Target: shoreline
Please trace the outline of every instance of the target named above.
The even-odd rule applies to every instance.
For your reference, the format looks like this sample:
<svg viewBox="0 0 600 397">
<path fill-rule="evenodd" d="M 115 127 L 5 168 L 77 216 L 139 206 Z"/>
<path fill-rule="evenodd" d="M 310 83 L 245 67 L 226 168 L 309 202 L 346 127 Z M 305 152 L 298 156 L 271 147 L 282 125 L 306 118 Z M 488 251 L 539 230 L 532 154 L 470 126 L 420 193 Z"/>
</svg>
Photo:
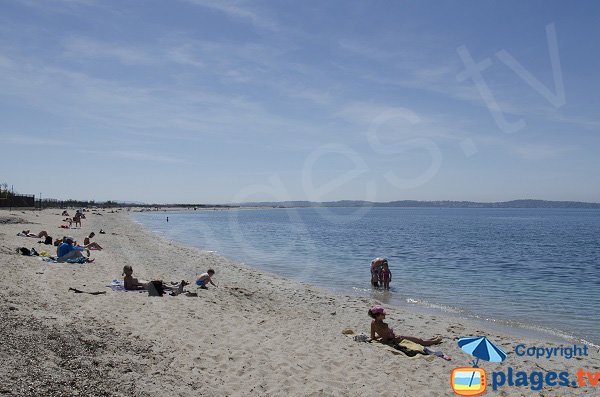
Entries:
<svg viewBox="0 0 600 397">
<path fill-rule="evenodd" d="M 370 321 L 366 314 L 368 307 L 379 302 L 371 297 L 344 296 L 235 263 L 214 254 L 159 238 L 129 217 L 127 212 L 91 211 L 83 221 L 83 229 L 59 230 L 60 210 L 51 210 L 3 213 L 3 217 L 19 218 L 36 224 L 0 224 L 0 275 L 11 282 L 1 294 L 0 308 L 18 319 L 33 318 L 57 340 L 75 336 L 71 343 L 81 345 L 79 365 L 94 361 L 98 371 L 88 368 L 99 379 L 95 390 L 108 390 L 104 395 L 227 395 L 333 395 L 366 396 L 409 394 L 450 396 L 448 381 L 452 368 L 467 365 L 471 358 L 457 347 L 456 338 L 470 335 L 486 335 L 508 352 L 510 362 L 481 364 L 488 371 L 503 370 L 510 366 L 539 371 L 538 362 L 546 369 L 566 369 L 574 375 L 578 367 L 600 368 L 600 362 L 595 352 L 582 363 L 558 358 L 542 361 L 513 354 L 515 345 L 553 345 L 544 340 L 520 338 L 470 322 L 441 315 L 413 313 L 405 308 L 384 305 L 389 312 L 386 322 L 404 334 L 425 337 L 441 335 L 445 341 L 438 348 L 453 357 L 453 361 L 429 360 L 394 355 L 374 344 L 356 342 L 340 333 L 348 327 L 358 333 L 368 333 Z M 15 236 L 21 229 L 47 230 L 52 237 L 69 233 L 78 240 L 91 231 L 105 230 L 107 234 L 94 237 L 104 250 L 91 252 L 96 262 L 84 265 L 44 263 L 36 258 L 17 255 L 14 248 L 22 245 L 43 248 L 35 239 Z M 171 296 L 152 298 L 143 293 L 110 291 L 106 286 L 112 279 L 119 278 L 123 265 L 134 267 L 134 277 L 169 281 L 192 280 L 195 269 L 216 268 L 216 287 L 198 291 L 198 297 Z M 13 348 L 2 346 L 2 356 L 17 357 L 35 353 L 47 372 L 58 378 L 51 390 L 62 390 L 68 395 L 87 390 L 85 380 L 62 364 L 66 360 L 50 350 L 22 344 Z M 11 367 L 12 361 L 4 361 L 0 368 L 9 394 L 34 378 L 23 366 Z M 75 294 L 67 290 L 71 287 L 91 291 L 107 291 L 104 295 Z M 545 396 L 564 395 L 562 388 L 545 386 L 543 390 Z M 502 393 L 509 396 L 522 396 L 526 389 L 506 387 Z M 586 388 L 569 389 L 569 395 L 586 395 Z M 8 331 L 5 326 L 2 330 L 3 339 Z M 11 395 L 37 395 L 16 392 Z"/>
<path fill-rule="evenodd" d="M 485 314 L 471 313 L 460 307 L 449 306 L 444 304 L 421 301 L 409 302 L 413 299 L 407 297 L 402 303 L 391 303 L 389 298 L 392 293 L 379 290 L 373 290 L 370 286 L 362 288 L 354 287 L 352 291 L 346 289 L 329 287 L 291 278 L 256 266 L 250 263 L 242 263 L 228 257 L 226 253 L 208 250 L 177 240 L 170 240 L 159 231 L 152 230 L 141 221 L 134 219 L 138 211 L 128 211 L 130 218 L 146 231 L 157 237 L 185 247 L 197 249 L 201 252 L 214 254 L 226 261 L 246 266 L 249 270 L 284 278 L 288 280 L 321 289 L 328 293 L 350 298 L 359 297 L 371 299 L 378 303 L 404 310 L 412 311 L 416 314 L 443 316 L 459 321 L 469 321 L 482 327 L 492 329 L 518 337 L 533 339 L 543 339 L 555 343 L 580 343 L 599 348 L 600 344 L 586 339 L 567 330 L 511 319 L 499 318 L 486 318 Z M 229 210 L 278 210 L 282 208 L 269 208 L 265 207 L 251 208 L 230 208 Z M 176 212 L 185 213 L 194 213 L 194 210 L 172 209 Z"/>
</svg>

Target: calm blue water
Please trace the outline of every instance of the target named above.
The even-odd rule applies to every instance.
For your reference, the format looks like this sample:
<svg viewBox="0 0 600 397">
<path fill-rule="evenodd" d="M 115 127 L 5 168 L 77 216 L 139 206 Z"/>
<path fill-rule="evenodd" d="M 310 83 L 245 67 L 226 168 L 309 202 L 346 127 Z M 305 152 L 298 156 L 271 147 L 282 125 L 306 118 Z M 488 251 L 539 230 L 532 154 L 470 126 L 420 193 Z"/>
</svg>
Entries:
<svg viewBox="0 0 600 397">
<path fill-rule="evenodd" d="M 345 293 L 372 294 L 390 304 L 414 303 L 443 308 L 465 315 L 556 330 L 596 343 L 600 343 L 600 331 L 597 326 L 600 313 L 600 211 L 571 209 L 509 209 L 306 208 L 254 210 L 139 213 L 134 218 L 163 237 L 208 250 L 264 270 Z M 373 292 L 370 288 L 369 262 L 376 256 L 388 257 L 393 276 L 391 292 Z"/>
</svg>

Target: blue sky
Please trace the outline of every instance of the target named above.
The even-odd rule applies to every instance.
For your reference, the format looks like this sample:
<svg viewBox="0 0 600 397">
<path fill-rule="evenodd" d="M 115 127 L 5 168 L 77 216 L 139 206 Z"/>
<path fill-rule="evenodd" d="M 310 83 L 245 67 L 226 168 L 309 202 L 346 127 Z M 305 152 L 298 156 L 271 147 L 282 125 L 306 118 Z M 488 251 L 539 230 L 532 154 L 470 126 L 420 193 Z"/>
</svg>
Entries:
<svg viewBox="0 0 600 397">
<path fill-rule="evenodd" d="M 494 201 L 528 198 L 556 200 L 600 201 L 599 150 L 600 146 L 598 21 L 600 5 L 594 2 L 542 1 L 463 2 L 415 1 L 229 1 L 187 0 L 175 1 L 15 0 L 0 2 L 0 181 L 15 185 L 16 190 L 45 197 L 108 200 L 217 203 L 255 201 L 363 199 L 377 201 L 408 199 Z"/>
</svg>

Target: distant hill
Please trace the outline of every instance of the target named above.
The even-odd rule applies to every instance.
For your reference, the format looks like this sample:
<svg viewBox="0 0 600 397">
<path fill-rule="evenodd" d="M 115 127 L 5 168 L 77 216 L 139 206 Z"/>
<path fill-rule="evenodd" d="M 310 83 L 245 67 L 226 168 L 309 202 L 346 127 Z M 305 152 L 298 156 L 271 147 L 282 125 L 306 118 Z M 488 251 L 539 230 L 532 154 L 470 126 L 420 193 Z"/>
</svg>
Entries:
<svg viewBox="0 0 600 397">
<path fill-rule="evenodd" d="M 355 200 L 345 200 L 329 202 L 294 201 L 274 202 L 249 202 L 236 204 L 242 206 L 263 207 L 286 208 L 319 207 L 360 207 L 364 206 L 375 207 L 409 207 L 448 208 L 577 208 L 600 209 L 600 203 L 568 201 L 554 201 L 525 199 L 500 202 L 492 202 L 488 203 L 484 202 L 458 201 L 426 201 L 406 200 L 386 202 L 374 202 Z"/>
</svg>

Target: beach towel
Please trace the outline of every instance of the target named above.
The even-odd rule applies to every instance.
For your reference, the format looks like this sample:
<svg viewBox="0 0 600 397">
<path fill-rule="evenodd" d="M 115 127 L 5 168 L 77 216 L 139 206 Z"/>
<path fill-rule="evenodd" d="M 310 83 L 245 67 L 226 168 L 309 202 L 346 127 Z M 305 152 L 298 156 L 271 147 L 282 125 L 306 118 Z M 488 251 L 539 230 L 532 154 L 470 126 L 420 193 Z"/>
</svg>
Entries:
<svg viewBox="0 0 600 397">
<path fill-rule="evenodd" d="M 383 343 L 376 340 L 370 340 L 370 343 L 391 353 L 397 355 L 407 356 L 413 359 L 420 358 L 430 361 L 435 359 L 435 355 L 430 355 L 423 346 L 408 340 L 403 340 L 399 343 L 392 345 Z M 351 338 L 357 342 L 365 342 L 364 334 L 356 335 L 352 329 L 346 329 L 341 332 L 346 336 Z"/>
<path fill-rule="evenodd" d="M 111 288 L 113 291 L 120 292 L 127 292 L 127 290 L 125 289 L 123 280 L 114 279 L 107 287 Z"/>
<path fill-rule="evenodd" d="M 401 342 L 390 345 L 396 349 L 402 352 L 408 356 L 413 357 L 419 354 L 427 355 L 428 353 L 426 352 L 424 347 L 416 343 L 409 340 L 403 339 Z"/>
<path fill-rule="evenodd" d="M 82 264 L 86 263 L 87 258 L 86 257 L 82 257 L 70 259 L 68 259 L 63 262 L 58 262 L 56 257 L 50 256 L 48 257 L 39 257 L 40 260 L 50 263 L 73 263 Z"/>
<path fill-rule="evenodd" d="M 148 291 L 142 289 L 140 290 L 126 290 L 124 286 L 124 280 L 114 279 L 110 284 L 106 286 L 116 292 L 146 292 Z"/>
</svg>

